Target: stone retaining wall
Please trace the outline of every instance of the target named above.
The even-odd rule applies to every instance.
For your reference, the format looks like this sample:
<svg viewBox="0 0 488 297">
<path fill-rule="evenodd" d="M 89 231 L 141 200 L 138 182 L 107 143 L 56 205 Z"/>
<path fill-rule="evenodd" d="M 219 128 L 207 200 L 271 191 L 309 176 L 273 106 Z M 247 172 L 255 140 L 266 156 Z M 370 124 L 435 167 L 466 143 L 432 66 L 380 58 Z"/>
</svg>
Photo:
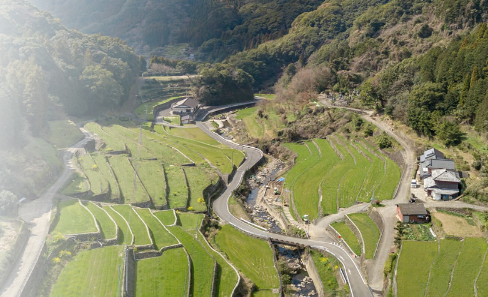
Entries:
<svg viewBox="0 0 488 297">
<path fill-rule="evenodd" d="M 135 260 L 134 251 L 132 247 L 127 247 L 125 251 L 124 268 L 122 286 L 123 297 L 133 297 L 135 290 L 135 276 L 136 264 Z"/>
<path fill-rule="evenodd" d="M 190 297 L 191 278 L 191 267 L 192 263 L 189 256 L 187 251 L 185 250 L 187 249 L 182 249 L 184 250 L 187 257 L 188 266 L 188 270 L 187 281 L 188 279 L 187 286 L 187 297 Z"/>
<path fill-rule="evenodd" d="M 317 291 L 318 296 L 325 296 L 323 284 L 319 274 L 316 266 L 310 254 L 310 247 L 307 247 L 302 255 L 302 262 L 304 263 L 307 270 L 309 276 L 311 277 L 315 287 Z"/>
<path fill-rule="evenodd" d="M 216 296 L 216 284 L 218 268 L 217 262 L 218 261 L 214 260 L 214 265 L 212 281 L 211 293 L 210 295 L 211 297 Z"/>
<path fill-rule="evenodd" d="M 270 239 L 268 239 L 268 243 L 273 253 L 273 258 L 274 266 L 279 278 L 279 293 L 280 297 L 283 297 L 283 288 L 282 277 L 280 272 L 278 268 L 278 264 L 277 261 L 278 259 L 275 247 Z"/>
<path fill-rule="evenodd" d="M 384 240 L 383 238 L 384 228 L 385 228 L 382 216 L 377 210 L 376 208 L 371 208 L 371 209 L 368 213 L 369 216 L 378 227 L 380 234 L 380 236 L 376 246 L 376 249 L 374 254 L 373 259 L 376 259 L 376 255 L 378 250 L 378 248 L 383 241 Z"/>
</svg>

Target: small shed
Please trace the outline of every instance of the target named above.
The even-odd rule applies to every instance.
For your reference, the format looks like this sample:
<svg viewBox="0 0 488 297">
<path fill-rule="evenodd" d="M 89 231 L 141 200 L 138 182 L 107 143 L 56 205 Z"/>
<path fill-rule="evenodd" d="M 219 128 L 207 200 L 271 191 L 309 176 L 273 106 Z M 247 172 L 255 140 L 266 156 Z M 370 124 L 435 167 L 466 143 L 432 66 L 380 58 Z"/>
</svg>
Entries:
<svg viewBox="0 0 488 297">
<path fill-rule="evenodd" d="M 425 208 L 423 204 L 415 203 L 408 204 L 397 204 L 397 216 L 399 220 L 405 223 L 425 223 L 430 222 L 430 214 Z"/>
</svg>

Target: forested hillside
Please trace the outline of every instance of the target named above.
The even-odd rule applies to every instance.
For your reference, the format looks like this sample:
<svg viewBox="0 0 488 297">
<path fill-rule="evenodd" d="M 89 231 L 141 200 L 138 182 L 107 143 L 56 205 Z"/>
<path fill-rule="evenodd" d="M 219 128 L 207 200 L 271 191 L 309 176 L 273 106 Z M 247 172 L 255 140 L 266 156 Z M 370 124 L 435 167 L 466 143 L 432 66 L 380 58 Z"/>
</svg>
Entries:
<svg viewBox="0 0 488 297">
<path fill-rule="evenodd" d="M 111 0 L 96 1 L 52 0 L 29 0 L 35 5 L 50 12 L 69 28 L 76 28 L 83 32 L 93 34 L 99 33 L 123 39 L 139 53 L 144 54 L 158 53 L 160 48 L 172 44 L 182 44 L 195 50 L 189 51 L 196 54 L 199 58 L 209 60 L 223 59 L 229 55 L 258 45 L 263 42 L 280 37 L 287 33 L 293 21 L 299 14 L 316 9 L 323 2 L 319 0 L 267 0 L 263 1 L 251 0 L 163 0 L 159 1 Z"/>
<path fill-rule="evenodd" d="M 140 69 L 140 61 L 131 48 L 119 39 L 97 35 L 86 35 L 74 30 L 69 30 L 48 14 L 39 10 L 26 1 L 20 0 L 1 0 L 0 6 L 0 119 L 2 128 L 0 134 L 0 189 L 31 197 L 48 184 L 51 178 L 57 175 L 61 165 L 53 142 L 49 143 L 49 121 L 61 119 L 67 114 L 77 116 L 94 116 L 106 110 L 119 107 L 128 97 L 128 93 Z M 2 197 L 9 196 L 2 192 Z"/>
</svg>

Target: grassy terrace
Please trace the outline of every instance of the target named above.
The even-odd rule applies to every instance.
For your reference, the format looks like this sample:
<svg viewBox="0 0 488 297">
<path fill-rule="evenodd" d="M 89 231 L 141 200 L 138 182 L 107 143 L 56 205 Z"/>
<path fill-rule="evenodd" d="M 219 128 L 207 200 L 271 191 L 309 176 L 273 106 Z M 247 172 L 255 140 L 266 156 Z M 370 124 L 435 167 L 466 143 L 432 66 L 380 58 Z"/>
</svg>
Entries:
<svg viewBox="0 0 488 297">
<path fill-rule="evenodd" d="M 398 283 L 398 297 L 407 296 L 424 296 L 428 280 L 431 265 L 437 254 L 437 242 L 427 242 L 403 241 L 402 248 L 398 264 L 397 285 Z"/>
<path fill-rule="evenodd" d="M 70 181 L 69 181 L 64 185 L 62 190 L 61 193 L 65 195 L 72 195 L 88 191 L 89 189 L 89 181 L 83 176 L 77 172 L 74 172 L 72 176 Z M 76 158 L 74 156 L 73 161 L 76 162 Z"/>
<path fill-rule="evenodd" d="M 455 240 L 444 239 L 440 241 L 440 251 L 434 263 L 433 264 L 426 294 L 426 296 L 433 297 L 440 296 L 444 296 L 448 289 L 452 271 L 456 260 L 462 247 L 463 242 Z"/>
<path fill-rule="evenodd" d="M 72 199 L 74 200 L 66 200 L 58 203 L 58 207 L 59 215 L 59 219 L 53 231 L 58 232 L 62 234 L 73 234 L 86 233 L 97 232 L 96 226 L 94 221 L 90 213 L 82 206 L 80 204 L 78 200 Z"/>
<path fill-rule="evenodd" d="M 147 232 L 147 230 L 143 222 L 136 214 L 134 210 L 128 205 L 116 205 L 111 207 L 119 213 L 119 214 L 123 216 L 129 224 L 133 233 L 135 237 L 135 245 L 147 245 L 152 243 Z"/>
<path fill-rule="evenodd" d="M 125 203 L 132 203 L 148 201 L 149 198 L 147 193 L 143 187 L 141 182 L 138 177 L 134 173 L 134 169 L 131 165 L 127 157 L 122 155 L 117 156 L 112 156 L 108 159 L 114 172 L 121 189 L 122 195 L 124 199 Z M 134 188 L 134 178 L 136 181 L 136 185 Z"/>
<path fill-rule="evenodd" d="M 90 183 L 91 189 L 94 195 L 97 195 L 108 192 L 109 188 L 108 181 L 104 177 L 90 155 L 86 153 L 86 155 L 79 157 L 78 161 L 82 168 Z"/>
<path fill-rule="evenodd" d="M 157 249 L 159 250 L 163 247 L 176 244 L 178 243 L 176 239 L 165 229 L 157 219 L 153 217 L 149 209 L 137 209 L 137 212 L 148 226 L 152 234 L 153 240 Z"/>
<path fill-rule="evenodd" d="M 57 148 L 65 148 L 75 143 L 83 138 L 84 136 L 83 134 L 73 122 L 68 120 L 57 120 L 55 121 L 48 121 L 49 132 L 47 138 L 47 140 Z"/>
<path fill-rule="evenodd" d="M 487 248 L 487 243 L 485 238 L 470 238 L 466 238 L 454 270 L 452 282 L 447 296 L 474 296 L 474 283 L 483 262 L 484 254 Z M 487 280 L 480 279 L 481 282 L 486 282 Z"/>
<path fill-rule="evenodd" d="M 120 192 L 118 183 L 112 170 L 107 162 L 107 160 L 104 155 L 98 154 L 91 155 L 92 156 L 97 166 L 104 178 L 108 181 L 110 188 L 111 193 L 111 197 L 112 199 L 116 199 L 120 198 Z"/>
<path fill-rule="evenodd" d="M 155 207 L 161 207 L 167 205 L 166 192 L 166 185 L 163 165 L 156 161 L 141 161 L 137 163 L 137 172 L 140 179 L 147 191 L 153 202 Z"/>
<path fill-rule="evenodd" d="M 324 177 L 322 184 L 321 183 L 323 197 L 322 204 L 323 213 L 326 214 L 336 213 L 338 206 L 337 199 L 338 201 L 338 190 L 341 184 L 343 178 L 350 170 L 354 165 L 354 160 L 347 150 L 341 145 L 333 138 L 331 136 L 330 140 L 341 154 L 342 154 L 343 158 L 341 162 L 334 167 L 334 170 L 330 171 L 330 173 Z"/>
<path fill-rule="evenodd" d="M 355 254 L 359 256 L 362 255 L 360 242 L 356 236 L 345 222 L 336 222 L 330 225 L 340 234 L 342 238 L 349 246 Z"/>
<path fill-rule="evenodd" d="M 339 191 L 339 207 L 345 208 L 350 206 L 354 204 L 358 197 L 358 196 L 369 170 L 371 163 L 368 159 L 358 152 L 356 148 L 352 145 L 345 139 L 339 136 L 339 137 L 344 144 L 346 144 L 349 151 L 354 157 L 356 161 L 356 165 L 350 169 L 343 177 Z"/>
<path fill-rule="evenodd" d="M 86 202 L 85 205 L 93 214 L 95 217 L 99 225 L 104 239 L 112 239 L 116 237 L 116 226 L 107 213 L 102 210 L 101 208 L 90 202 Z"/>
<path fill-rule="evenodd" d="M 308 171 L 306 171 L 296 179 L 296 182 L 293 188 L 294 192 L 294 201 L 299 214 L 308 214 L 310 219 L 314 219 L 318 217 L 319 197 L 319 186 L 321 183 L 324 176 L 329 173 L 340 160 L 339 156 L 335 152 L 327 140 L 323 139 L 316 139 L 314 140 L 321 152 L 322 156 Z M 309 147 L 314 146 L 312 142 Z"/>
<path fill-rule="evenodd" d="M 485 280 L 488 280 L 488 257 L 487 255 L 483 264 L 483 269 L 482 269 L 477 281 L 477 290 L 478 296 L 488 296 L 488 282 Z"/>
<path fill-rule="evenodd" d="M 196 297 L 201 296 L 205 297 L 210 296 L 213 278 L 213 272 L 215 261 L 207 252 L 204 248 L 202 244 L 191 235 L 183 230 L 180 226 L 168 227 L 171 233 L 177 237 L 184 246 L 191 258 L 192 264 L 192 268 L 191 295 Z"/>
<path fill-rule="evenodd" d="M 107 151 L 124 151 L 125 147 L 123 141 L 112 135 L 105 132 L 99 124 L 92 122 L 85 124 L 85 129 L 89 130 L 91 132 L 96 134 L 101 138 L 102 138 L 104 142 L 106 145 L 104 149 Z"/>
<path fill-rule="evenodd" d="M 335 267 L 339 267 L 339 263 L 337 261 L 334 257 L 324 257 L 322 253 L 318 251 L 311 249 L 309 254 L 311 255 L 320 277 L 324 288 L 324 292 L 332 295 L 329 296 L 333 296 L 339 289 L 339 285 L 336 277 L 336 273 L 337 269 Z"/>
<path fill-rule="evenodd" d="M 127 245 L 131 245 L 132 243 L 132 234 L 130 230 L 129 231 L 129 227 L 122 217 L 117 212 L 113 211 L 110 207 L 106 206 L 103 206 L 103 209 L 106 210 L 109 214 L 114 220 L 119 228 L 120 231 L 118 239 L 118 243 L 120 244 Z"/>
<path fill-rule="evenodd" d="M 379 230 L 375 223 L 371 219 L 366 213 L 357 213 L 353 214 L 348 214 L 349 218 L 353 221 L 360 231 L 364 241 L 365 249 L 365 255 L 367 259 L 373 259 L 374 254 L 376 249 L 376 246 L 380 236 Z"/>
<path fill-rule="evenodd" d="M 166 210 L 164 211 L 159 211 L 154 213 L 155 216 L 159 218 L 161 222 L 165 225 L 172 225 L 175 221 L 175 216 L 173 210 Z"/>
<path fill-rule="evenodd" d="M 262 138 L 264 135 L 264 130 L 263 125 L 259 122 L 257 120 L 257 116 L 258 118 L 257 111 L 258 113 L 257 107 L 253 107 L 249 108 L 242 109 L 236 112 L 237 115 L 236 118 L 244 121 L 247 130 L 247 132 L 251 137 L 256 138 Z"/>
<path fill-rule="evenodd" d="M 385 177 L 386 170 L 385 169 L 385 161 L 369 151 L 365 146 L 360 143 L 355 143 L 356 147 L 357 147 L 366 155 L 372 160 L 372 164 L 366 177 L 358 197 L 358 201 L 368 202 L 375 192 L 375 191 L 381 183 Z"/>
<path fill-rule="evenodd" d="M 205 143 L 211 145 L 217 146 L 221 145 L 220 143 L 209 136 L 200 129 L 198 128 L 192 128 L 176 129 L 172 128 L 174 129 L 166 129 L 166 132 L 171 135 L 182 137 L 191 140 L 193 140 Z"/>
<path fill-rule="evenodd" d="M 183 230 L 189 233 L 194 235 L 196 232 L 196 230 L 200 228 L 204 215 L 202 214 L 195 214 L 189 213 L 179 212 L 177 213 L 179 224 Z"/>
<path fill-rule="evenodd" d="M 215 238 L 216 243 L 219 247 L 229 258 L 234 264 L 246 277 L 250 278 L 257 287 L 259 291 L 270 294 L 272 289 L 279 287 L 279 278 L 273 262 L 273 254 L 267 242 L 257 239 L 252 238 L 240 232 L 229 225 L 223 225 Z"/>
<path fill-rule="evenodd" d="M 162 256 L 137 261 L 136 277 L 135 296 L 139 297 L 166 296 L 186 296 L 188 281 L 188 262 L 186 254 L 183 248 L 178 248 L 165 251 Z"/>
<path fill-rule="evenodd" d="M 186 208 L 188 199 L 188 189 L 182 167 L 170 165 L 169 166 L 165 166 L 164 171 L 167 178 L 169 191 L 168 198 L 169 206 L 172 208 Z"/>
<path fill-rule="evenodd" d="M 203 192 L 205 188 L 211 184 L 216 184 L 218 176 L 215 174 L 213 174 L 213 181 L 209 177 L 212 173 L 209 169 L 207 173 L 204 168 L 194 167 L 185 167 L 184 170 L 191 190 L 190 193 L 190 200 L 189 205 L 196 211 L 205 211 L 207 208 L 203 196 Z"/>
<path fill-rule="evenodd" d="M 213 256 L 216 261 L 217 261 L 218 267 L 215 286 L 216 286 L 217 296 L 224 297 L 228 297 L 232 296 L 233 289 L 237 283 L 238 279 L 237 275 L 233 268 L 228 264 L 220 254 L 211 249 L 205 238 L 198 232 L 198 239 L 209 254 Z"/>
<path fill-rule="evenodd" d="M 117 296 L 120 294 L 119 281 L 119 272 L 123 270 L 123 246 L 111 246 L 97 249 L 80 251 L 63 269 L 54 285 L 50 296 L 54 297 L 77 296 L 95 296 L 93 297 Z"/>
</svg>

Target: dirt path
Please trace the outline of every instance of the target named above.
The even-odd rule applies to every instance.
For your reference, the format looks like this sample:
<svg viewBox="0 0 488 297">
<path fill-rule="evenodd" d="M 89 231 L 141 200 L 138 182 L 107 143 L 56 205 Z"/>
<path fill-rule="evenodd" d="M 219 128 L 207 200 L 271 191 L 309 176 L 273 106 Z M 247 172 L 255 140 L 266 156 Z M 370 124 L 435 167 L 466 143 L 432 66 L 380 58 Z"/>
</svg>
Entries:
<svg viewBox="0 0 488 297">
<path fill-rule="evenodd" d="M 0 296 L 16 297 L 21 295 L 23 290 L 42 251 L 49 227 L 53 197 L 56 193 L 68 180 L 75 169 L 74 165 L 71 160 L 72 155 L 79 149 L 83 147 L 91 138 L 86 130 L 81 129 L 85 135 L 85 139 L 75 144 L 64 151 L 62 159 L 65 166 L 63 172 L 58 178 L 38 199 L 30 201 L 21 205 L 19 209 L 19 215 L 28 225 L 31 232 L 24 250 L 17 260 L 8 278 L 2 287 L 0 292 Z"/>
</svg>

